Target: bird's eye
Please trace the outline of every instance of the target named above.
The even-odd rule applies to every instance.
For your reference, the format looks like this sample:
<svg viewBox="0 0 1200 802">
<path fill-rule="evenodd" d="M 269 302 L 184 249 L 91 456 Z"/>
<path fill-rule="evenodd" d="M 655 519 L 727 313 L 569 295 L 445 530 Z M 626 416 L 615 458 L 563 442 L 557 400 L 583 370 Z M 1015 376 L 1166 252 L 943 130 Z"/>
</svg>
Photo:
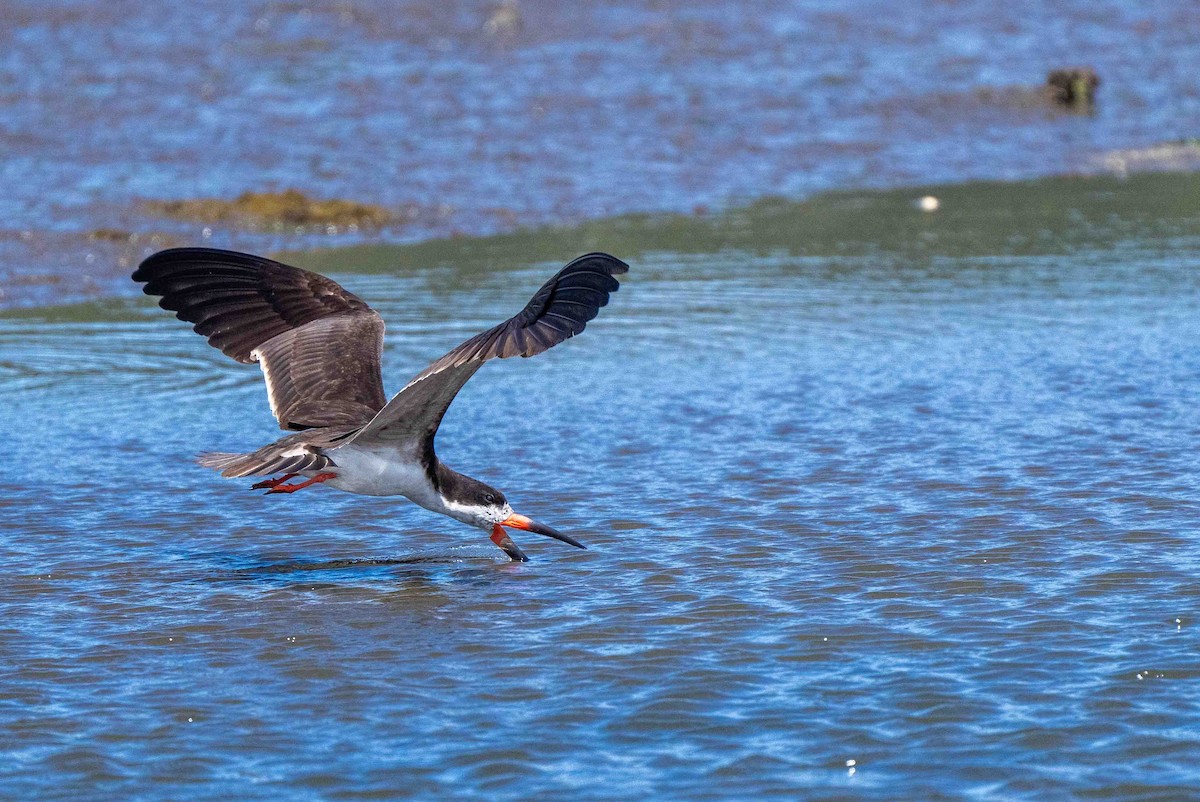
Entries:
<svg viewBox="0 0 1200 802">
<path fill-rule="evenodd" d="M 486 493 L 483 497 L 485 501 L 489 504 L 494 504 L 496 500 L 495 496 L 490 493 Z"/>
</svg>

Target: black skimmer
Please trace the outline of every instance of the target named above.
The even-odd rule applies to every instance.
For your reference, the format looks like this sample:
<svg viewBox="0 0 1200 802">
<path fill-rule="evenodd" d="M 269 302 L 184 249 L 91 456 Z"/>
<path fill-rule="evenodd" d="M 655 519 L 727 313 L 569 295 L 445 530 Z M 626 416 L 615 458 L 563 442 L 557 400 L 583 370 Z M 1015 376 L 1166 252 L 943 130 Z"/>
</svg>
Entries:
<svg viewBox="0 0 1200 802">
<path fill-rule="evenodd" d="M 443 416 L 461 388 L 488 359 L 536 355 L 581 332 L 620 286 L 615 276 L 626 273 L 629 265 L 605 253 L 579 256 L 544 284 L 518 315 L 463 342 L 422 371 L 389 401 L 384 394 L 381 369 L 384 322 L 364 301 L 324 276 L 254 255 L 206 248 L 182 248 L 160 251 L 142 262 L 132 276 L 148 295 L 161 296 L 158 304 L 189 323 L 215 347 L 241 363 L 258 363 L 264 375 L 271 410 L 288 435 L 250 454 L 202 453 L 198 461 L 228 477 L 277 476 L 251 486 L 271 493 L 291 493 L 319 482 L 350 493 L 379 496 L 402 495 L 425 508 L 489 531 L 492 541 L 515 561 L 528 560 L 504 528 L 523 529 L 585 549 L 575 539 L 514 512 L 502 492 L 446 467 L 434 453 L 434 439 Z M 286 484 L 299 475 L 304 481 Z"/>
</svg>

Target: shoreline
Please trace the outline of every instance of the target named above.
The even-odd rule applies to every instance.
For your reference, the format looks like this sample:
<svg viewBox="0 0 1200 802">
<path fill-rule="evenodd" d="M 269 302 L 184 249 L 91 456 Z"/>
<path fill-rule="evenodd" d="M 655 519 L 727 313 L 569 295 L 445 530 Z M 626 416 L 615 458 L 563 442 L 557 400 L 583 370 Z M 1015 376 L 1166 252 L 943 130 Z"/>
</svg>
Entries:
<svg viewBox="0 0 1200 802">
<path fill-rule="evenodd" d="M 633 213 L 587 220 L 574 224 L 524 228 L 483 236 L 451 236 L 406 243 L 371 242 L 298 250 L 270 250 L 271 257 L 303 268 L 331 274 L 399 274 L 412 270 L 452 269 L 463 273 L 515 269 L 534 263 L 564 261 L 590 250 L 619 251 L 626 260 L 653 253 L 704 254 L 734 251 L 836 259 L 878 254 L 917 263 L 934 258 L 1063 253 L 1082 247 L 1113 247 L 1125 239 L 1200 237 L 1200 172 L 1168 171 L 1056 176 L 1015 181 L 989 180 L 883 189 L 826 191 L 801 200 L 770 197 L 720 211 L 689 214 Z M 35 317 L 59 310 L 105 310 L 108 316 L 141 298 L 130 290 L 62 303 L 0 307 L 0 318 Z M 937 198 L 937 210 L 922 210 L 921 198 Z"/>
<path fill-rule="evenodd" d="M 1193 4 L 1115 5 L 1101 14 L 1081 0 L 1041 7 L 917 3 L 901 15 L 881 0 L 856 0 L 831 8 L 768 3 L 753 14 L 731 14 L 727 4 L 630 1 L 612 5 L 520 5 L 533 25 L 493 25 L 487 4 L 447 6 L 378 2 L 261 6 L 205 0 L 198 6 L 109 6 L 68 0 L 24 7 L 7 30 L 8 58 L 0 61 L 4 194 L 0 205 L 0 307 L 26 306 L 123 294 L 128 273 L 146 254 L 171 245 L 198 244 L 261 253 L 376 242 L 410 243 L 454 235 L 480 236 L 636 213 L 714 213 L 753 204 L 765 195 L 807 200 L 829 191 L 912 187 L 924 184 L 1200 166 L 1196 143 L 1200 105 L 1195 91 L 1200 55 L 1188 36 L 1200 20 Z M 261 217 L 254 201 L 284 200 L 289 190 L 362 220 L 371 230 L 331 236 L 288 227 L 292 204 Z M 1093 70 L 1101 81 L 1093 105 L 1074 111 L 1046 101 L 1048 74 L 1073 64 Z"/>
</svg>

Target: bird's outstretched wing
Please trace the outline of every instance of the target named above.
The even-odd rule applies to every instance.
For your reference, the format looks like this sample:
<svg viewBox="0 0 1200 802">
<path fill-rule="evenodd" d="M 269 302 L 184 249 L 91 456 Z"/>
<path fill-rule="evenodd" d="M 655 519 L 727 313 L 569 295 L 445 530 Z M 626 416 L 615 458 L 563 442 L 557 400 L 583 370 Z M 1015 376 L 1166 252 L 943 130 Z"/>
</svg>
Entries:
<svg viewBox="0 0 1200 802">
<path fill-rule="evenodd" d="M 579 257 L 566 266 L 540 288 L 523 310 L 508 320 L 469 339 L 433 363 L 413 379 L 364 427 L 345 442 L 372 443 L 390 443 L 396 446 L 429 450 L 442 418 L 456 395 L 475 372 L 489 359 L 534 356 L 583 331 L 587 322 L 593 319 L 620 285 L 615 276 L 628 272 L 628 265 L 608 254 L 593 253 Z"/>
<path fill-rule="evenodd" d="M 321 275 L 249 254 L 205 248 L 180 248 L 161 251 L 143 261 L 132 276 L 148 295 L 162 296 L 158 304 L 194 326 L 194 330 L 230 357 L 242 363 L 258 362 L 262 368 L 273 413 L 284 430 L 365 424 L 386 404 L 381 373 L 384 321 L 364 301 Z"/>
</svg>

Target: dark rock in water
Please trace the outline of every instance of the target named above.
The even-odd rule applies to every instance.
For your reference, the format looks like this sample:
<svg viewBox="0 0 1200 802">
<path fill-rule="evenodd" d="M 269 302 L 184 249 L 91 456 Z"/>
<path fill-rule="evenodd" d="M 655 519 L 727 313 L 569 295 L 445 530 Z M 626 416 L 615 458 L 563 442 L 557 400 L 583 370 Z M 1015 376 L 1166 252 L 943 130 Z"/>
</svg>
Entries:
<svg viewBox="0 0 1200 802">
<path fill-rule="evenodd" d="M 1094 107 L 1096 90 L 1101 81 L 1093 69 L 1086 67 L 1079 68 L 1057 69 L 1049 72 L 1047 78 L 1048 94 L 1053 102 L 1068 109 L 1083 111 L 1089 111 Z"/>
</svg>

